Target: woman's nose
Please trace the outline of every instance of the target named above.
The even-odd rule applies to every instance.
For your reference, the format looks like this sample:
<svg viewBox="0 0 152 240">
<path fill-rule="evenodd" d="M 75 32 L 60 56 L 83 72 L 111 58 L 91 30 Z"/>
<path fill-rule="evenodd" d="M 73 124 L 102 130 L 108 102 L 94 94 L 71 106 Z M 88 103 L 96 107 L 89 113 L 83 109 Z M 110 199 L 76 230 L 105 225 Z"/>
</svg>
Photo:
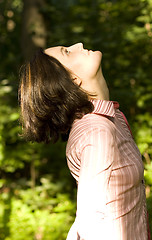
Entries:
<svg viewBox="0 0 152 240">
<path fill-rule="evenodd" d="M 83 43 L 80 42 L 80 43 L 75 44 L 81 49 L 83 49 Z"/>
<path fill-rule="evenodd" d="M 81 43 L 77 43 L 71 46 L 70 48 L 74 48 L 77 49 L 77 48 L 81 50 L 83 49 L 83 43 L 79 42 Z"/>
</svg>

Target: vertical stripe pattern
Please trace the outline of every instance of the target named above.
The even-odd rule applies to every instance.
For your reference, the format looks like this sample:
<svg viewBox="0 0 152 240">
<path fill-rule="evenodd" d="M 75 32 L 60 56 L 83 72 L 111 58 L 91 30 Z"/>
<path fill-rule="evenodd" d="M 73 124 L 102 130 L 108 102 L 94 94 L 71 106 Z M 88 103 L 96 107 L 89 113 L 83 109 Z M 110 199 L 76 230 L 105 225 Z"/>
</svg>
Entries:
<svg viewBox="0 0 152 240">
<path fill-rule="evenodd" d="M 94 107 L 94 112 L 87 114 L 82 118 L 74 121 L 69 137 L 66 149 L 67 162 L 71 173 L 78 183 L 77 196 L 77 215 L 74 223 L 68 235 L 67 240 L 118 240 L 147 240 L 147 216 L 145 190 L 143 176 L 144 170 L 141 155 L 134 141 L 126 119 L 120 110 L 117 102 L 98 100 L 92 100 Z"/>
</svg>

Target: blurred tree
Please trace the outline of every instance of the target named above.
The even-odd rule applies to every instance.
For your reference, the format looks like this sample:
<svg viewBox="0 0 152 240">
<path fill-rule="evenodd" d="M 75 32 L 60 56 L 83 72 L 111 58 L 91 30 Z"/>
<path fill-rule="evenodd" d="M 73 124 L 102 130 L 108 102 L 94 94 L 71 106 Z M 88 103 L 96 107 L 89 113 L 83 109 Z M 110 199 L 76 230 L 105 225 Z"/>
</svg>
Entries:
<svg viewBox="0 0 152 240">
<path fill-rule="evenodd" d="M 44 48 L 46 45 L 46 40 L 47 34 L 46 27 L 43 15 L 42 16 L 41 10 L 45 5 L 45 0 L 23 0 L 24 5 L 23 6 L 22 25 L 22 49 L 23 55 L 25 59 L 29 58 L 31 56 L 35 49 L 35 47 L 40 47 Z"/>
</svg>

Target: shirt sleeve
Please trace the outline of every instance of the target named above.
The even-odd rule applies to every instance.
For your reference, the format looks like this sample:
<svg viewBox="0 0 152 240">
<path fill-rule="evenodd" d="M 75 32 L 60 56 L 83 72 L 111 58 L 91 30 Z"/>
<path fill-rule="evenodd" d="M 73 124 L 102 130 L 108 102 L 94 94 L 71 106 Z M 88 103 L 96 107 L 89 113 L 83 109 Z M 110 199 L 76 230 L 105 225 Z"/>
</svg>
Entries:
<svg viewBox="0 0 152 240">
<path fill-rule="evenodd" d="M 96 128 L 98 129 L 93 129 L 87 134 L 87 138 L 84 140 L 85 144 L 81 152 L 80 158 L 81 164 L 79 179 L 77 198 L 77 216 L 76 220 L 77 222 L 78 234 L 80 235 L 80 239 L 91 240 L 106 239 L 106 226 L 106 201 L 108 188 L 108 184 L 114 159 L 114 152 L 115 144 L 114 135 L 111 129 L 105 128 Z"/>
</svg>

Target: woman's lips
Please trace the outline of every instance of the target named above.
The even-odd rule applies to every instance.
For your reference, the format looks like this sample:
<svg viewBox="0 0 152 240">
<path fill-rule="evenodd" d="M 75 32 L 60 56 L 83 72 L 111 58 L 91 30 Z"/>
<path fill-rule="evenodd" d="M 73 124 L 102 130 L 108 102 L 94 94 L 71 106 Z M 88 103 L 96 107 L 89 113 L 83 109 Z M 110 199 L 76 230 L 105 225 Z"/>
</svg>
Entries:
<svg viewBox="0 0 152 240">
<path fill-rule="evenodd" d="M 92 50 L 84 49 L 87 53 L 87 54 L 91 54 L 89 53 L 94 52 Z"/>
</svg>

